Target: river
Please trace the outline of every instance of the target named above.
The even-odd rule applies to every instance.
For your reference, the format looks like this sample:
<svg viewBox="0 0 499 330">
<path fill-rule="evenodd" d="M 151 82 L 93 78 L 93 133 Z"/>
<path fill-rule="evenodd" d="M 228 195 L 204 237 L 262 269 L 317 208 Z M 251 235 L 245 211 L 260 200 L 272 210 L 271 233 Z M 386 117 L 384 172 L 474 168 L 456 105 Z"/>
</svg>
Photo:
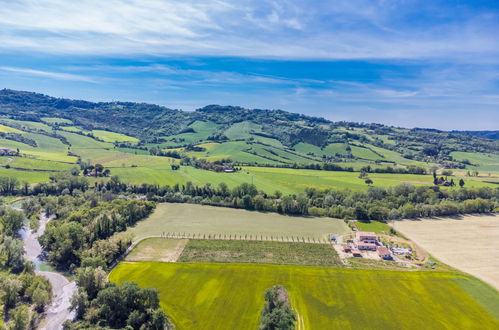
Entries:
<svg viewBox="0 0 499 330">
<path fill-rule="evenodd" d="M 74 317 L 74 312 L 70 311 L 70 304 L 71 298 L 76 291 L 76 283 L 69 280 L 58 272 L 39 270 L 42 263 L 41 254 L 42 256 L 42 248 L 38 241 L 38 237 L 44 233 L 47 224 L 51 218 L 42 212 L 40 220 L 40 225 L 38 231 L 34 232 L 25 227 L 20 232 L 24 245 L 26 259 L 35 263 L 35 273 L 47 278 L 51 284 L 53 293 L 52 299 L 52 303 L 46 307 L 46 314 L 39 327 L 42 330 L 58 330 L 63 329 L 62 325 L 67 320 L 72 320 Z"/>
</svg>

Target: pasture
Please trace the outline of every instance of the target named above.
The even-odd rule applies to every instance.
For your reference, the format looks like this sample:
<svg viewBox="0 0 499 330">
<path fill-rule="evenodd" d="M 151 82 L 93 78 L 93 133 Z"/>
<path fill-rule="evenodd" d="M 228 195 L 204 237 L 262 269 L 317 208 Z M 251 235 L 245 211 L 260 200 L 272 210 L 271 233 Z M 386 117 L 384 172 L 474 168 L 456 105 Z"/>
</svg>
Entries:
<svg viewBox="0 0 499 330">
<path fill-rule="evenodd" d="M 350 230 L 344 221 L 338 219 L 306 217 L 294 217 L 271 213 L 254 212 L 245 210 L 189 204 L 180 204 L 164 203 L 158 205 L 153 214 L 148 218 L 140 222 L 134 227 L 128 229 L 137 239 L 169 233 L 176 233 L 216 235 L 238 235 L 243 236 L 247 235 L 269 237 L 285 237 L 320 239 L 327 239 L 331 233 L 340 234 L 348 233 Z"/>
<path fill-rule="evenodd" d="M 494 329 L 499 326 L 499 322 L 484 305 L 485 301 L 496 303 L 499 299 L 498 292 L 485 290 L 486 300 L 476 301 L 469 292 L 477 290 L 474 285 L 476 280 L 465 275 L 445 273 L 380 271 L 296 266 L 229 264 L 133 262 L 122 262 L 109 274 L 112 282 L 136 281 L 141 287 L 154 287 L 159 290 L 161 306 L 179 329 L 254 329 L 258 327 L 260 311 L 263 306 L 263 293 L 266 288 L 278 284 L 282 285 L 289 291 L 292 307 L 297 311 L 299 322 L 298 329 L 429 329 Z"/>
<path fill-rule="evenodd" d="M 441 218 L 417 220 L 407 220 L 395 222 L 395 228 L 439 260 L 453 267 L 471 274 L 499 289 L 499 260 L 498 256 L 499 248 L 499 215 L 482 215 L 478 216 L 468 216 L 452 218 Z"/>
</svg>

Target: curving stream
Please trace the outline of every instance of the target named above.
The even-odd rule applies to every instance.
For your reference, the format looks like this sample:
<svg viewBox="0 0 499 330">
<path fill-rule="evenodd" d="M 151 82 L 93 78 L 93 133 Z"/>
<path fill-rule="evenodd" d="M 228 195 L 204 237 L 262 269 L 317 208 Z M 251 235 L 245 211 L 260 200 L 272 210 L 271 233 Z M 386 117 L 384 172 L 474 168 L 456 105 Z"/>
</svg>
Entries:
<svg viewBox="0 0 499 330">
<path fill-rule="evenodd" d="M 71 312 L 69 308 L 72 295 L 76 292 L 76 283 L 70 281 L 65 277 L 59 273 L 50 271 L 41 271 L 40 268 L 42 261 L 42 248 L 38 241 L 38 237 L 44 233 L 46 225 L 52 218 L 43 213 L 40 219 L 40 225 L 37 232 L 33 232 L 27 227 L 23 228 L 20 232 L 25 248 L 25 256 L 27 260 L 34 262 L 36 273 L 45 277 L 51 282 L 53 294 L 52 297 L 52 302 L 46 309 L 46 315 L 44 319 L 40 324 L 39 329 L 52 330 L 59 330 L 63 328 L 62 325 L 66 320 L 72 320 L 74 317 L 74 312 Z"/>
</svg>

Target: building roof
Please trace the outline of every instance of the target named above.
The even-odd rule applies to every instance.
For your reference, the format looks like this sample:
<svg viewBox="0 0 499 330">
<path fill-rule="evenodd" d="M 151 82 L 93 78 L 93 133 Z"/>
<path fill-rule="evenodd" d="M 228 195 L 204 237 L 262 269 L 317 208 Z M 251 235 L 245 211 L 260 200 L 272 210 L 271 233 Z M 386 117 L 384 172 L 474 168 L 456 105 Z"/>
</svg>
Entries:
<svg viewBox="0 0 499 330">
<path fill-rule="evenodd" d="M 376 244 L 372 243 L 367 243 L 361 242 L 357 244 L 357 247 L 361 247 L 359 246 L 366 247 L 376 247 Z"/>
<path fill-rule="evenodd" d="M 389 255 L 390 253 L 388 249 L 386 247 L 382 246 L 380 247 L 378 247 L 377 250 L 380 256 L 381 255 Z"/>
<path fill-rule="evenodd" d="M 376 234 L 373 232 L 368 232 L 358 231 L 360 232 L 356 232 L 356 236 L 359 237 L 371 237 L 376 238 Z"/>
</svg>

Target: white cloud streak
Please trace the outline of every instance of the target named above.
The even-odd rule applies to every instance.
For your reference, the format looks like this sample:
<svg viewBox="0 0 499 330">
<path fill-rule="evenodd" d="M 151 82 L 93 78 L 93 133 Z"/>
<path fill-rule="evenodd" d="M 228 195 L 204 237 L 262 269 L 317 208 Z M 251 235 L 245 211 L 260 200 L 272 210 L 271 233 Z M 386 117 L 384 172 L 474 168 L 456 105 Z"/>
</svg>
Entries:
<svg viewBox="0 0 499 330">
<path fill-rule="evenodd" d="M 38 76 L 54 79 L 60 80 L 73 81 L 96 83 L 97 81 L 92 78 L 87 76 L 68 73 L 54 72 L 38 70 L 28 68 L 10 67 L 0 66 L 0 71 L 4 71 L 23 74 L 25 75 Z"/>
<path fill-rule="evenodd" d="M 464 13 L 447 8 L 435 8 L 411 1 L 400 1 L 342 0 L 338 1 L 318 0 L 313 2 L 301 0 L 271 1 L 187 0 L 183 1 L 161 0 L 81 0 L 77 1 L 47 0 L 0 0 L 0 42 L 2 51 L 28 50 L 49 53 L 107 55 L 139 55 L 143 54 L 163 56 L 177 55 L 320 59 L 413 59 L 446 57 L 473 61 L 477 59 L 476 54 L 494 61 L 499 52 L 499 39 L 496 32 L 499 27 L 499 20 L 496 13 L 472 12 Z M 426 25 L 410 22 L 420 9 L 425 6 L 428 16 L 434 15 Z"/>
</svg>

